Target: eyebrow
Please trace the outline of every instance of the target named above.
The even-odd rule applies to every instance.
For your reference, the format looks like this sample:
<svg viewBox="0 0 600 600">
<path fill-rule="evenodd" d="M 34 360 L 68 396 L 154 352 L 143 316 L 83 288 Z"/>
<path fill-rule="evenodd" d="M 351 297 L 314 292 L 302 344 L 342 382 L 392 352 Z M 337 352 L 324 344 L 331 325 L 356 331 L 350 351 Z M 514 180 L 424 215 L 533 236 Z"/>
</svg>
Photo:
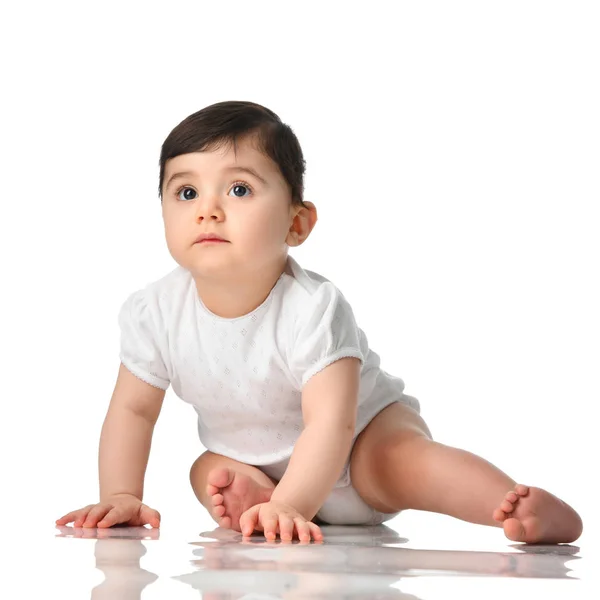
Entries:
<svg viewBox="0 0 600 600">
<path fill-rule="evenodd" d="M 230 172 L 244 172 L 252 175 L 264 184 L 267 185 L 267 181 L 252 168 L 247 166 L 234 165 L 229 167 L 224 168 L 223 171 Z M 184 171 L 173 174 L 169 179 L 165 187 L 165 190 L 169 188 L 169 187 L 175 180 L 183 178 L 193 177 L 198 174 L 193 171 Z"/>
</svg>

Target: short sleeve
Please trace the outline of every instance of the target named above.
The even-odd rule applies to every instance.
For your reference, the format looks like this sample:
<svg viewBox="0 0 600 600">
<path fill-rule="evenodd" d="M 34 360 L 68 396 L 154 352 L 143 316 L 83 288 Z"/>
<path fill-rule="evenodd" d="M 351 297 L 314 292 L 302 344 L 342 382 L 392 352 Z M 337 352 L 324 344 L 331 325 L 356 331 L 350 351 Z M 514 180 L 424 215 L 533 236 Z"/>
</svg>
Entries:
<svg viewBox="0 0 600 600">
<path fill-rule="evenodd" d="M 161 354 L 158 341 L 159 337 L 156 325 L 157 320 L 154 315 L 147 299 L 147 291 L 143 289 L 132 293 L 122 305 L 118 315 L 118 323 L 121 331 L 120 344 L 120 360 L 130 372 L 140 379 L 153 386 L 166 391 L 170 384 L 168 373 Z"/>
<path fill-rule="evenodd" d="M 344 357 L 356 357 L 364 364 L 365 358 L 361 342 L 361 333 L 356 323 L 352 309 L 342 293 L 330 281 L 321 284 L 303 311 L 303 315 L 299 318 L 294 331 L 294 341 L 291 353 L 291 367 L 292 375 L 301 390 L 311 377 L 332 363 Z"/>
</svg>

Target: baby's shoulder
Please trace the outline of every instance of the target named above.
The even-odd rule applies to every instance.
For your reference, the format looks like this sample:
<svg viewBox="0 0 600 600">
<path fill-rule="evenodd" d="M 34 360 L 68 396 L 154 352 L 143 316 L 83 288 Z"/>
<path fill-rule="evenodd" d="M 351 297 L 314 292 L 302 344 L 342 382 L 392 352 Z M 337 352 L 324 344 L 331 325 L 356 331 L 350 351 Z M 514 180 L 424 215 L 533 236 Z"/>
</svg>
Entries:
<svg viewBox="0 0 600 600">
<path fill-rule="evenodd" d="M 284 275 L 284 284 L 281 290 L 281 297 L 288 314 L 293 313 L 297 320 L 309 317 L 314 314 L 337 310 L 338 306 L 346 304 L 346 300 L 340 289 L 328 278 L 316 272 L 301 268 L 295 261 L 290 260 L 289 266 Z"/>
<path fill-rule="evenodd" d="M 180 266 L 178 266 L 170 272 L 156 280 L 149 283 L 146 288 L 149 294 L 166 300 L 171 299 L 177 299 L 187 294 L 193 284 L 193 278 L 190 271 Z"/>
<path fill-rule="evenodd" d="M 175 307 L 181 308 L 187 295 L 189 296 L 190 284 L 192 280 L 191 273 L 181 267 L 177 267 L 165 275 L 142 286 L 129 294 L 124 304 L 134 313 L 151 313 L 157 317 L 164 316 L 172 313 Z"/>
</svg>

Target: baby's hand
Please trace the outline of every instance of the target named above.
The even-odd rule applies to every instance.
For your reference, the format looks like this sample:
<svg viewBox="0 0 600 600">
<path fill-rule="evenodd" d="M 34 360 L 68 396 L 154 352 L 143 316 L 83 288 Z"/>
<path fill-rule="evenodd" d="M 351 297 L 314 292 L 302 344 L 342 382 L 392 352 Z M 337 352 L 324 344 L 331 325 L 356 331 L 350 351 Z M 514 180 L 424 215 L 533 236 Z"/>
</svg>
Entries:
<svg viewBox="0 0 600 600">
<path fill-rule="evenodd" d="M 267 541 L 274 541 L 278 531 L 282 541 L 288 541 L 292 539 L 295 532 L 301 541 L 310 541 L 312 537 L 316 541 L 323 541 L 323 534 L 317 525 L 307 520 L 293 507 L 285 504 L 273 502 L 267 502 L 258 504 L 245 511 L 240 518 L 240 528 L 244 536 L 250 536 L 254 530 L 263 531 Z"/>
<path fill-rule="evenodd" d="M 137 497 L 129 494 L 119 494 L 109 498 L 106 502 L 90 505 L 67 514 L 56 521 L 56 525 L 64 525 L 73 522 L 75 527 L 106 528 L 119 524 L 124 524 L 130 526 L 142 526 L 146 524 L 159 528 L 161 515 L 155 510 L 142 503 Z"/>
</svg>

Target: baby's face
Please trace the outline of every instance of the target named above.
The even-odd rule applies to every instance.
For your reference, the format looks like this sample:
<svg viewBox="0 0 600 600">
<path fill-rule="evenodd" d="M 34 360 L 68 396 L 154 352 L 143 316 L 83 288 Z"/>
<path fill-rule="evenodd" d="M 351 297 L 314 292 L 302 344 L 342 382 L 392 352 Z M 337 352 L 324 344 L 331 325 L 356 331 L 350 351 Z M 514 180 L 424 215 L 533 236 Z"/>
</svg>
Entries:
<svg viewBox="0 0 600 600">
<path fill-rule="evenodd" d="M 266 269 L 271 269 L 286 256 L 288 240 L 293 246 L 293 239 L 289 234 L 293 219 L 299 209 L 291 204 L 290 189 L 275 163 L 258 151 L 250 139 L 238 140 L 236 157 L 231 144 L 213 151 L 195 152 L 181 155 L 167 161 L 165 168 L 162 209 L 167 245 L 175 261 L 196 275 L 229 279 L 236 276 L 248 276 Z M 229 243 L 194 243 L 200 233 L 214 233 L 225 239 Z M 255 171 L 256 175 L 237 169 L 244 166 Z M 174 175 L 183 172 L 191 173 L 170 181 Z"/>
</svg>

